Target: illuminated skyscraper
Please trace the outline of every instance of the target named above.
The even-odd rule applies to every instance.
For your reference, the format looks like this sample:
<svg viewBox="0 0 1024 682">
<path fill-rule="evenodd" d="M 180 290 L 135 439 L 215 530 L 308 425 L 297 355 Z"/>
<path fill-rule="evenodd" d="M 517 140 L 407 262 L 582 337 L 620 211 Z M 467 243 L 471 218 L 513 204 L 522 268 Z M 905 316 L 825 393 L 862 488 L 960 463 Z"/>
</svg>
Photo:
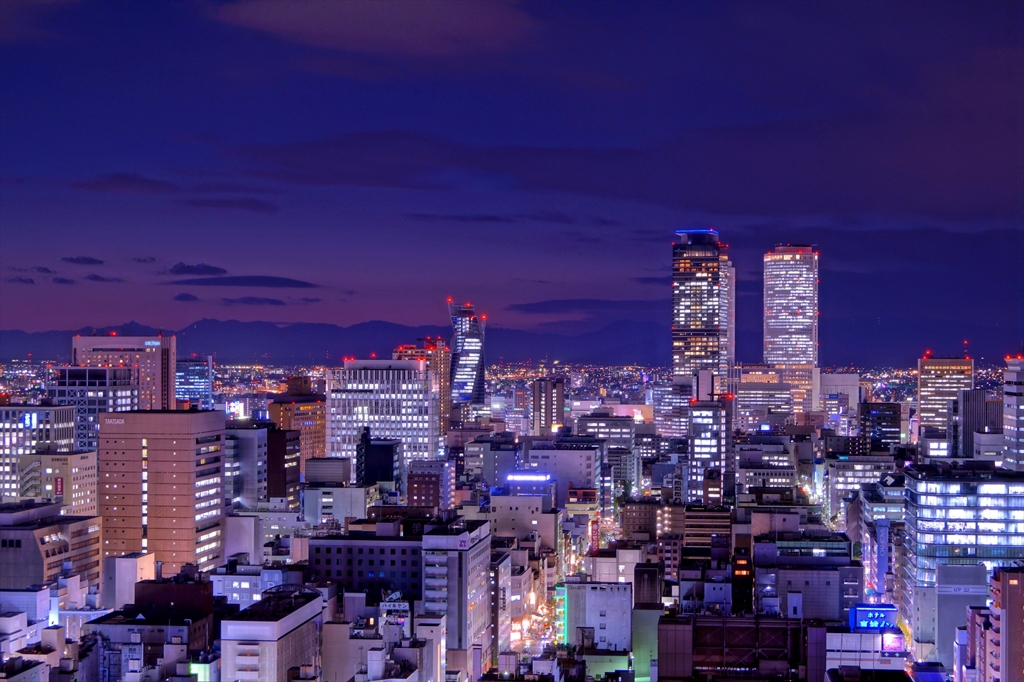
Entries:
<svg viewBox="0 0 1024 682">
<path fill-rule="evenodd" d="M 175 410 L 176 352 L 176 340 L 175 336 L 125 337 L 112 335 L 108 336 L 73 336 L 72 365 L 92 367 L 127 367 L 136 371 L 139 387 L 139 410 Z"/>
<path fill-rule="evenodd" d="M 930 427 L 944 431 L 947 427 L 949 408 L 949 402 L 957 398 L 960 390 L 970 390 L 974 388 L 974 363 L 972 359 L 949 358 L 931 358 L 930 354 L 918 361 L 918 412 L 920 428 Z"/>
<path fill-rule="evenodd" d="M 175 387 L 176 399 L 205 410 L 213 409 L 213 385 L 214 373 L 212 356 L 206 356 L 197 358 L 177 359 L 176 364 L 176 383 Z"/>
<path fill-rule="evenodd" d="M 701 370 L 711 370 L 723 389 L 728 376 L 728 370 L 735 360 L 735 271 L 728 257 L 727 245 L 720 243 L 717 231 L 712 229 L 685 229 L 675 231 L 681 240 L 673 246 L 672 300 L 673 304 L 672 333 L 673 373 L 675 377 L 691 377 Z"/>
<path fill-rule="evenodd" d="M 451 380 L 452 353 L 450 347 L 439 337 L 433 338 L 428 337 L 420 339 L 423 343 L 422 348 L 414 345 L 401 345 L 393 353 L 392 357 L 396 360 L 426 360 L 428 370 L 435 373 L 440 396 L 439 415 L 440 436 L 444 439 L 450 426 L 452 401 Z"/>
<path fill-rule="evenodd" d="M 565 424 L 565 379 L 561 377 L 544 377 L 533 380 L 532 389 L 532 427 L 531 434 L 536 435 L 548 435 Z"/>
<path fill-rule="evenodd" d="M 467 418 L 465 406 L 483 406 L 485 402 L 484 355 L 485 316 L 477 316 L 471 303 L 453 304 L 449 299 L 449 309 L 454 330 L 451 346 L 451 400 L 453 408 L 459 407 L 462 411 L 461 419 Z M 467 411 L 472 412 L 472 407 Z"/>
<path fill-rule="evenodd" d="M 764 363 L 775 365 L 804 364 L 818 366 L 818 255 L 811 246 L 797 245 L 778 245 L 764 256 Z"/>
<path fill-rule="evenodd" d="M 783 382 L 791 385 L 793 412 L 808 412 L 816 408 L 818 390 L 818 254 L 808 245 L 779 245 L 764 256 L 764 362 L 780 371 Z"/>
<path fill-rule="evenodd" d="M 1004 373 L 1003 408 L 1004 462 L 1004 468 L 1016 471 L 1024 471 L 1024 358 L 1019 355 L 1015 358 L 1007 357 L 1007 367 Z"/>
</svg>

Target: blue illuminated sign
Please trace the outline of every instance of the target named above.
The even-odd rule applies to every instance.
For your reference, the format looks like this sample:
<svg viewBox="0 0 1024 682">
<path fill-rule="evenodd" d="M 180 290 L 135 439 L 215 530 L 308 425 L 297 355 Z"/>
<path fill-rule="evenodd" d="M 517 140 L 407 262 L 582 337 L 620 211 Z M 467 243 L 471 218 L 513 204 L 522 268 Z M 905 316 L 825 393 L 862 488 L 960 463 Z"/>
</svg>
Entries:
<svg viewBox="0 0 1024 682">
<path fill-rule="evenodd" d="M 897 618 L 898 610 L 894 605 L 884 604 L 860 604 L 850 609 L 849 624 L 851 629 L 855 631 L 870 631 L 874 632 L 897 628 Z"/>
</svg>

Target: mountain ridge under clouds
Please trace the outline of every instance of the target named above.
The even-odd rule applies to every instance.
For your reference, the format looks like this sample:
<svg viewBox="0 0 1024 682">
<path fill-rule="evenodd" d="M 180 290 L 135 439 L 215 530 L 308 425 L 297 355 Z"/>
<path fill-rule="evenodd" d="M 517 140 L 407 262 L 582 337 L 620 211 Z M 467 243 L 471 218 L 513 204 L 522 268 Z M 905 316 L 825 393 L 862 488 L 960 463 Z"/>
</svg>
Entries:
<svg viewBox="0 0 1024 682">
<path fill-rule="evenodd" d="M 270 322 L 202 319 L 180 330 L 160 329 L 133 322 L 110 327 L 47 331 L 30 333 L 17 330 L 0 330 L 0 361 L 26 358 L 30 352 L 36 359 L 66 361 L 70 359 L 71 337 L 76 334 L 107 334 L 113 331 L 122 336 L 157 334 L 161 332 L 178 336 L 178 356 L 214 354 L 219 363 L 244 362 L 340 364 L 342 357 L 369 357 L 371 353 L 386 358 L 397 345 L 417 343 L 418 338 L 429 336 L 451 337 L 451 328 L 446 326 L 410 326 L 381 321 L 362 322 L 346 327 L 324 323 L 279 324 Z M 492 327 L 487 330 L 487 362 L 537 360 L 545 359 L 611 365 L 636 364 L 655 366 L 668 364 L 670 342 L 667 326 L 644 322 L 611 322 L 600 330 L 576 335 L 566 335 Z"/>
</svg>

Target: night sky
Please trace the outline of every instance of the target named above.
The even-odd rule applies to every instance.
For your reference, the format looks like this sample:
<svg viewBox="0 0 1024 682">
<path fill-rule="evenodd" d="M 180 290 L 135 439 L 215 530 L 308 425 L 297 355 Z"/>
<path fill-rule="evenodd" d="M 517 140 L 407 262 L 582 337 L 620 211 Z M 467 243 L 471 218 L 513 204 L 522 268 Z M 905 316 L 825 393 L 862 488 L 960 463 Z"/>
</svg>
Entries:
<svg viewBox="0 0 1024 682">
<path fill-rule="evenodd" d="M 777 242 L 818 244 L 821 254 L 822 362 L 829 365 L 864 355 L 864 343 L 893 345 L 910 360 L 926 349 L 954 354 L 968 338 L 974 353 L 992 360 L 1020 346 L 1024 324 L 1024 2 L 638 2 L 317 2 L 283 5 L 278 2 L 0 2 L 0 328 L 34 331 L 137 322 L 176 330 L 200 318 L 351 324 L 376 318 L 407 324 L 445 324 L 445 297 L 472 301 L 498 327 L 579 333 L 622 319 L 668 323 L 670 243 L 676 227 L 715 226 L 730 245 L 739 276 L 740 360 L 760 361 L 761 255 Z"/>
</svg>

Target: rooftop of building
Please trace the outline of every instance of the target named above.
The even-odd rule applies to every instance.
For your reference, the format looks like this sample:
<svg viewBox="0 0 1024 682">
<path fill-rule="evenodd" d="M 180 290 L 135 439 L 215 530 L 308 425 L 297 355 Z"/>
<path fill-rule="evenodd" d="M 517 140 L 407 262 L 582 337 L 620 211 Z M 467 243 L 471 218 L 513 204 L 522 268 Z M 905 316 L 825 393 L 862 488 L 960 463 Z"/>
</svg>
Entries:
<svg viewBox="0 0 1024 682">
<path fill-rule="evenodd" d="M 91 621 L 89 625 L 144 625 L 183 626 L 191 625 L 195 620 L 203 618 L 206 614 L 184 611 L 180 609 L 143 611 L 132 605 L 128 605 L 123 609 L 111 612 Z"/>
<path fill-rule="evenodd" d="M 261 600 L 232 616 L 227 620 L 236 621 L 276 622 L 300 608 L 321 597 L 321 592 L 312 589 L 293 585 L 283 585 L 264 592 Z"/>
<path fill-rule="evenodd" d="M 937 462 L 933 460 L 931 464 L 915 464 L 905 469 L 904 474 L 907 478 L 918 480 L 934 479 L 939 480 L 991 480 L 1024 481 L 1024 472 L 1016 472 L 996 467 L 994 462 L 974 460 L 952 460 Z"/>
<path fill-rule="evenodd" d="M 436 526 L 427 531 L 423 534 L 436 536 L 443 535 L 459 535 L 463 533 L 470 533 L 485 525 L 490 523 L 486 520 L 465 520 L 460 518 L 454 521 Z"/>
<path fill-rule="evenodd" d="M 802 529 L 797 531 L 773 531 L 759 535 L 754 538 L 754 542 L 776 542 L 780 541 L 791 542 L 796 541 L 819 542 L 823 541 L 842 542 L 850 542 L 849 537 L 844 533 L 827 530 L 821 531 L 806 529 Z"/>
<path fill-rule="evenodd" d="M 322 403 L 326 403 L 326 396 L 322 394 L 307 394 L 303 395 L 281 394 L 274 397 L 271 402 L 274 404 L 297 404 Z"/>
</svg>

